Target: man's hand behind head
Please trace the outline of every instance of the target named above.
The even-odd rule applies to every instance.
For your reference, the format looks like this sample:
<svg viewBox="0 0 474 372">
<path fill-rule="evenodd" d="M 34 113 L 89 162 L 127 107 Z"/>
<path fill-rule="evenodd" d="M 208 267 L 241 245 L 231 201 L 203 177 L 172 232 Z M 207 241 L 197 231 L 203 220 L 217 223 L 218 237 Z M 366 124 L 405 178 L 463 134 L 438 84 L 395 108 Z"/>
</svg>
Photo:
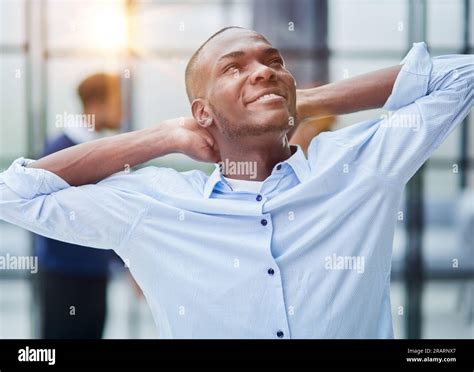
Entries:
<svg viewBox="0 0 474 372">
<path fill-rule="evenodd" d="M 199 125 L 195 119 L 191 117 L 180 117 L 182 118 L 170 119 L 158 125 L 165 126 L 171 133 L 176 152 L 182 153 L 190 157 L 195 160 L 205 162 L 218 162 L 220 159 L 220 155 L 217 143 L 209 131 L 203 126 Z"/>
</svg>

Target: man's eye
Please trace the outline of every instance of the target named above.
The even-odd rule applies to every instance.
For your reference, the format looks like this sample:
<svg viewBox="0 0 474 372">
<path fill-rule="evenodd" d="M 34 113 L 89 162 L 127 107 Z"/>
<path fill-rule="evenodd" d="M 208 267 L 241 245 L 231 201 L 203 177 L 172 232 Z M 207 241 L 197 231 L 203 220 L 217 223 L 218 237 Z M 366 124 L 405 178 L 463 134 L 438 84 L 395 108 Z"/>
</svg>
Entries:
<svg viewBox="0 0 474 372">
<path fill-rule="evenodd" d="M 233 73 L 237 68 L 238 67 L 234 64 L 229 64 L 231 65 L 226 66 L 223 70 L 224 73 L 229 71 L 230 69 Z"/>
<path fill-rule="evenodd" d="M 275 59 L 274 59 L 270 61 L 270 64 L 278 64 L 283 65 L 283 60 L 279 58 Z"/>
</svg>

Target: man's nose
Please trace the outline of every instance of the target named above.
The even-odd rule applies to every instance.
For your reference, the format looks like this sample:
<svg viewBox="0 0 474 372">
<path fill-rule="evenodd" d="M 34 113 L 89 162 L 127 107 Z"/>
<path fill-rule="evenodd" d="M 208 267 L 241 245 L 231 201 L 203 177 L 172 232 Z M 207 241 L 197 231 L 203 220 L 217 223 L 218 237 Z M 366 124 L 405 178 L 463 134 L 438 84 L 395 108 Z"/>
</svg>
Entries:
<svg viewBox="0 0 474 372">
<path fill-rule="evenodd" d="M 267 66 L 263 64 L 258 64 L 251 75 L 250 80 L 252 84 L 254 84 L 265 81 L 269 81 L 276 80 L 276 75 L 274 70 Z"/>
</svg>

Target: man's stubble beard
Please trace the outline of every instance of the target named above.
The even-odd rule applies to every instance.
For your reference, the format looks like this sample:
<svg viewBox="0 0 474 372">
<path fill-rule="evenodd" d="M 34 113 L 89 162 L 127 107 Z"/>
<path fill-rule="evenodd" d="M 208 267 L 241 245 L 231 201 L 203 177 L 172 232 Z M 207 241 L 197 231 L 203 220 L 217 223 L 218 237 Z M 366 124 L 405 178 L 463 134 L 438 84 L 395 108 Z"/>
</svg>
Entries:
<svg viewBox="0 0 474 372">
<path fill-rule="evenodd" d="M 282 133 L 291 129 L 290 122 L 296 123 L 296 113 L 294 116 L 290 116 L 277 125 L 272 124 L 263 126 L 256 123 L 248 124 L 250 123 L 237 123 L 231 124 L 229 119 L 213 105 L 210 102 L 209 104 L 212 109 L 216 119 L 216 125 L 219 131 L 229 140 L 233 140 L 244 137 L 253 136 L 257 136 L 274 132 Z M 291 121 L 290 121 L 291 117 L 295 118 Z"/>
</svg>

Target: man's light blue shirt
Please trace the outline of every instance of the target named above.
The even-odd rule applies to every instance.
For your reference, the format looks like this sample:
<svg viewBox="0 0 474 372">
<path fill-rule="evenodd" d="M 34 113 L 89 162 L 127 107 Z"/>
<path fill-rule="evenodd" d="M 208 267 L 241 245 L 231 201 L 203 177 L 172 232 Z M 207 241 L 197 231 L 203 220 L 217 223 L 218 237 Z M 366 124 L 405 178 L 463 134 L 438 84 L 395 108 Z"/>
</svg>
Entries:
<svg viewBox="0 0 474 372">
<path fill-rule="evenodd" d="M 115 174 L 94 185 L 72 187 L 52 172 L 24 167 L 33 160 L 19 158 L 0 177 L 0 219 L 54 239 L 104 249 L 113 249 L 122 257 L 145 294 L 161 338 L 393 338 L 390 298 L 390 280 L 392 243 L 400 199 L 405 184 L 473 107 L 474 64 L 472 55 L 455 55 L 430 58 L 423 42 L 414 45 L 404 60 L 392 93 L 384 107 L 391 112 L 382 118 L 362 122 L 344 129 L 323 133 L 312 140 L 306 157 L 300 147 L 292 146 L 293 156 L 277 165 L 263 184 L 259 194 L 233 191 L 217 168 L 209 177 L 201 171 L 180 172 L 169 168 L 146 167 L 135 172 Z"/>
</svg>

